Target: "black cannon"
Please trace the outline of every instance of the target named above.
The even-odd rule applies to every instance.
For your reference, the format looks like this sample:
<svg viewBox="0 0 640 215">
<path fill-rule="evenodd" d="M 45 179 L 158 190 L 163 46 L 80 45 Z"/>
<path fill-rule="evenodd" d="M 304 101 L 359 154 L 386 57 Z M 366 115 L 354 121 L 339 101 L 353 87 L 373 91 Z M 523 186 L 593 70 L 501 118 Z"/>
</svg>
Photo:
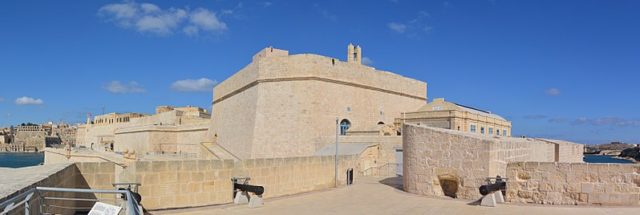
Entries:
<svg viewBox="0 0 640 215">
<path fill-rule="evenodd" d="M 491 181 L 492 177 L 487 179 L 487 184 L 485 185 L 480 186 L 479 189 L 480 194 L 484 196 L 493 192 L 499 191 L 504 192 L 506 189 L 506 181 L 504 181 L 500 176 L 498 176 L 492 179 L 495 179 L 495 181 Z"/>
<path fill-rule="evenodd" d="M 244 184 L 240 184 L 236 182 L 234 182 L 234 190 L 240 190 L 244 192 L 250 192 L 255 194 L 256 195 L 262 195 L 264 192 L 264 188 L 263 186 L 259 186 Z"/>
<path fill-rule="evenodd" d="M 248 177 L 233 177 L 232 180 L 233 184 L 234 198 L 234 204 L 240 204 L 249 203 L 249 207 L 259 207 L 263 205 L 262 195 L 265 190 L 263 186 L 249 185 L 248 182 L 251 179 Z M 255 195 L 250 195 L 249 193 L 253 193 Z"/>
</svg>

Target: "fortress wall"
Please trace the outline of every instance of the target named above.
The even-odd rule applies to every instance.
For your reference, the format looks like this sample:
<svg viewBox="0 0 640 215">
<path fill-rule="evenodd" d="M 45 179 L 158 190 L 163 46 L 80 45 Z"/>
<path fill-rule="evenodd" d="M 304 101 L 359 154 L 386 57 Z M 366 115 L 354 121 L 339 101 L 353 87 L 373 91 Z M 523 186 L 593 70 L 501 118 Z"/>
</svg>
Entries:
<svg viewBox="0 0 640 215">
<path fill-rule="evenodd" d="M 45 131 L 41 130 L 42 131 L 18 131 L 16 132 L 14 140 L 14 144 L 19 144 L 24 143 L 26 147 L 28 147 L 29 148 L 25 150 L 35 150 L 31 147 L 33 147 L 38 151 L 42 151 L 45 147 L 45 138 L 46 136 Z"/>
<path fill-rule="evenodd" d="M 558 162 L 582 162 L 583 160 L 584 145 L 580 144 L 575 144 L 570 142 L 559 140 L 554 140 L 544 139 L 547 141 L 552 142 L 558 145 L 557 147 L 559 148 L 559 152 L 558 156 L 559 158 Z"/>
<path fill-rule="evenodd" d="M 507 165 L 512 162 L 530 161 L 539 162 L 554 162 L 556 158 L 556 144 L 545 141 L 532 139 L 505 137 L 489 137 L 452 130 L 421 126 L 405 123 L 403 144 L 404 174 L 403 182 L 405 191 L 428 196 L 445 196 L 446 191 L 451 191 L 456 194 L 456 198 L 469 199 L 476 199 L 480 197 L 478 187 L 483 184 L 486 177 L 494 177 L 498 175 L 503 177 L 507 176 Z M 557 154 L 571 154 L 567 152 Z M 572 155 L 569 157 L 576 157 L 579 155 Z M 561 159 L 570 160 L 570 159 L 561 157 Z"/>
<path fill-rule="evenodd" d="M 277 57 L 265 58 L 260 61 L 259 79 L 276 79 L 306 77 L 318 77 L 331 80 L 379 88 L 423 98 L 427 98 L 426 83 L 417 80 L 404 77 L 400 75 L 385 71 L 377 70 L 375 68 L 364 65 L 344 62 L 335 58 L 335 65 L 332 61 L 333 58 L 312 54 L 298 54 L 285 57 Z"/>
<path fill-rule="evenodd" d="M 263 197 L 268 198 L 326 189 L 334 187 L 334 160 L 332 156 L 325 156 L 321 157 L 301 157 L 262 159 L 253 159 L 236 162 L 229 160 L 224 161 L 212 160 L 147 161 L 139 161 L 135 163 L 135 178 L 141 182 L 140 192 L 143 197 L 142 203 L 146 209 L 161 209 L 199 206 L 231 203 L 233 198 L 231 177 L 252 177 L 248 184 L 264 186 L 265 190 Z M 347 168 L 356 168 L 357 156 L 340 156 L 339 177 L 340 184 L 345 184 L 345 173 Z M 354 170 L 355 174 L 359 170 Z"/>
<path fill-rule="evenodd" d="M 254 87 L 237 94 L 232 97 L 214 105 L 213 108 L 213 115 L 212 119 L 213 129 L 212 133 L 216 138 L 217 143 L 240 158 L 250 158 L 252 151 L 252 144 L 254 136 L 255 123 L 257 112 L 257 100 L 259 93 L 258 88 Z"/>
<path fill-rule="evenodd" d="M 213 96 L 214 101 L 219 99 L 230 94 L 235 91 L 257 80 L 258 80 L 258 63 L 252 62 L 230 77 L 214 87 Z"/>
<path fill-rule="evenodd" d="M 507 192 L 506 199 L 511 202 L 545 204 L 574 205 L 640 205 L 640 164 L 604 164 L 570 163 L 530 162 L 508 163 L 507 172 Z"/>
<path fill-rule="evenodd" d="M 406 192 L 422 195 L 444 197 L 445 193 L 441 187 L 446 181 L 451 181 L 458 185 L 452 188 L 457 190 L 455 197 L 465 199 L 474 199 L 479 197 L 477 188 L 489 174 L 490 164 L 490 141 L 471 137 L 460 134 L 456 135 L 432 128 L 422 127 L 405 124 L 403 131 L 403 187 Z"/>
<path fill-rule="evenodd" d="M 308 156 L 335 139 L 335 118 L 348 119 L 352 125 L 351 130 L 377 130 L 379 121 L 389 125 L 405 111 L 418 109 L 426 103 L 426 83 L 362 65 L 337 61 L 332 64 L 332 58 L 309 54 L 288 55 L 275 48 L 273 53 L 265 53 L 270 49 L 264 49 L 253 62 L 215 88 L 211 135 L 217 135 L 217 143 L 237 156 L 243 158 L 288 157 L 295 156 Z"/>
<path fill-rule="evenodd" d="M 321 81 L 308 80 L 306 81 L 294 81 L 263 83 L 258 85 L 259 94 L 256 114 L 253 147 L 253 158 L 269 157 L 304 156 L 312 155 L 315 151 L 335 141 L 336 125 L 336 118 L 349 120 L 351 124 L 350 130 L 375 130 L 379 127 L 378 122 L 392 125 L 394 118 L 400 117 L 402 110 L 418 108 L 424 101 L 372 90 Z"/>
</svg>

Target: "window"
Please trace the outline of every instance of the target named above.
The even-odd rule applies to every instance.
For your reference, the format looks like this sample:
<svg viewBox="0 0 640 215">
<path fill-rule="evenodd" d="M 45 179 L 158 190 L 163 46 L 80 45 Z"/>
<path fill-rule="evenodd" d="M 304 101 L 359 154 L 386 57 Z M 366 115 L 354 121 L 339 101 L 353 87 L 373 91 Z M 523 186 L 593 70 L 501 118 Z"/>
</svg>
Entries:
<svg viewBox="0 0 640 215">
<path fill-rule="evenodd" d="M 489 135 L 493 135 L 493 128 L 489 128 L 488 131 Z"/>
<path fill-rule="evenodd" d="M 470 132 L 471 132 L 475 133 L 476 131 L 476 125 L 470 125 Z"/>
<path fill-rule="evenodd" d="M 507 130 L 503 130 L 503 136 L 507 136 Z"/>
<path fill-rule="evenodd" d="M 497 136 L 500 136 L 500 130 L 498 129 L 495 131 L 497 132 Z"/>
<path fill-rule="evenodd" d="M 350 127 L 350 121 L 346 119 L 343 119 L 340 123 L 340 135 L 346 135 L 347 131 Z"/>
<path fill-rule="evenodd" d="M 482 126 L 480 130 L 481 134 L 485 134 L 485 128 L 483 127 Z"/>
</svg>

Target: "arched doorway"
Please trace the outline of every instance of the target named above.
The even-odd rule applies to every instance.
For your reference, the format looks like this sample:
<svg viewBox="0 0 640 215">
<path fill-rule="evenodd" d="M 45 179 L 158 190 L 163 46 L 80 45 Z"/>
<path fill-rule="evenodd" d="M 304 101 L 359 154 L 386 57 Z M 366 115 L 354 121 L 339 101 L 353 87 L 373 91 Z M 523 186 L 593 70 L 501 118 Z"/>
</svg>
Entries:
<svg viewBox="0 0 640 215">
<path fill-rule="evenodd" d="M 349 120 L 345 119 L 343 119 L 340 123 L 340 135 L 346 135 L 348 129 L 350 128 L 351 124 Z"/>
</svg>

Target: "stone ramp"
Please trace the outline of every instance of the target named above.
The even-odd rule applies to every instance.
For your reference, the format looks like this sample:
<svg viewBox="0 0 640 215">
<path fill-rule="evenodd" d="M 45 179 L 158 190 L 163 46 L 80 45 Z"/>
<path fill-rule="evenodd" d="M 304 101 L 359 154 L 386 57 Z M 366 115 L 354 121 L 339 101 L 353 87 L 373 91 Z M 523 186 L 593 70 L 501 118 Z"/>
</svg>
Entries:
<svg viewBox="0 0 640 215">
<path fill-rule="evenodd" d="M 215 143 L 211 142 L 202 142 L 201 145 L 203 149 L 203 153 L 202 154 L 205 158 L 209 158 L 223 160 L 232 160 L 236 161 L 241 160 L 240 158 L 234 155 L 230 152 L 221 146 Z"/>
</svg>

